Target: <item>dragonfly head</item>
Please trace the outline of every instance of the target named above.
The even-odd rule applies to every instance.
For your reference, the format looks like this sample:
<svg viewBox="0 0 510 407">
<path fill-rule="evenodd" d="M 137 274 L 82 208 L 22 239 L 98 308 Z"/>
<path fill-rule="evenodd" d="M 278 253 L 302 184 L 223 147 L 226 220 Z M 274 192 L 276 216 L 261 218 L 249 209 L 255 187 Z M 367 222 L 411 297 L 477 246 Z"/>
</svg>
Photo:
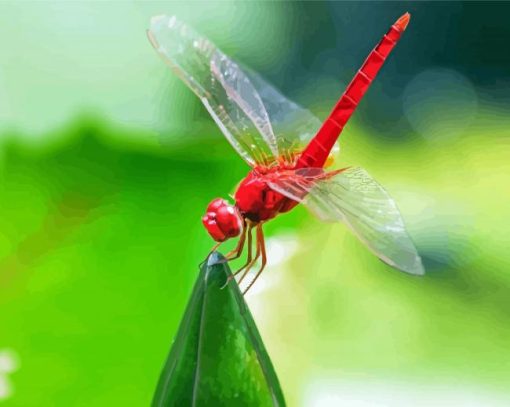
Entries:
<svg viewBox="0 0 510 407">
<path fill-rule="evenodd" d="M 208 205 L 206 213 L 202 218 L 203 223 L 208 232 L 215 241 L 222 242 L 232 237 L 236 237 L 240 234 L 243 227 L 243 220 L 237 208 L 221 198 L 216 198 Z"/>
</svg>

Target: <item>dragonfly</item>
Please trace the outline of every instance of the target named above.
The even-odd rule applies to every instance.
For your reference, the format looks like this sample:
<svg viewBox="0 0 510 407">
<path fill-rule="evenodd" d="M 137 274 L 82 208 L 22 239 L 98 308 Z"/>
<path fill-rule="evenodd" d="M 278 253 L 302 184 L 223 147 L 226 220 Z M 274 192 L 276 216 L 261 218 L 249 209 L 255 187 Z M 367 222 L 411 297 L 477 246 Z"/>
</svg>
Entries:
<svg viewBox="0 0 510 407">
<path fill-rule="evenodd" d="M 233 197 L 233 205 L 223 198 L 216 198 L 208 205 L 202 221 L 208 233 L 216 243 L 211 253 L 228 239 L 239 238 L 236 247 L 225 256 L 226 262 L 241 257 L 245 247 L 247 252 L 245 264 L 231 275 L 228 281 L 242 272 L 238 285 L 260 259 L 260 267 L 243 293 L 247 292 L 263 271 L 267 263 L 263 224 L 301 204 L 323 221 L 343 222 L 373 254 L 392 267 L 414 275 L 424 275 L 422 261 L 406 229 L 399 209 L 386 190 L 363 169 L 350 167 L 336 170 L 327 170 L 332 157 L 338 149 L 337 141 L 343 129 L 409 23 L 410 16 L 407 12 L 395 22 L 370 53 L 326 119 L 322 122 L 309 111 L 289 100 L 252 70 L 243 67 L 225 54 L 212 42 L 175 17 L 163 15 L 153 17 L 147 32 L 150 42 L 170 68 L 199 98 L 230 144 L 251 168 L 246 176 L 238 185 Z"/>
</svg>

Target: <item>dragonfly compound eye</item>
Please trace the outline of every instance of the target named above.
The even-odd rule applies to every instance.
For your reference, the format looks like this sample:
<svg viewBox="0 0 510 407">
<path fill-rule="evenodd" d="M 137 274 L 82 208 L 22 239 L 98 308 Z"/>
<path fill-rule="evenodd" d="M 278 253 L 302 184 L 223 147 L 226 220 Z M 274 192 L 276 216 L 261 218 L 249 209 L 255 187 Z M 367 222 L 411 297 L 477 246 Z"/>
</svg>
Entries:
<svg viewBox="0 0 510 407">
<path fill-rule="evenodd" d="M 208 205 L 206 214 L 202 219 L 203 224 L 211 236 L 216 241 L 221 242 L 239 235 L 242 229 L 243 225 L 242 219 L 237 209 L 226 201 L 218 198 L 214 200 Z"/>
</svg>

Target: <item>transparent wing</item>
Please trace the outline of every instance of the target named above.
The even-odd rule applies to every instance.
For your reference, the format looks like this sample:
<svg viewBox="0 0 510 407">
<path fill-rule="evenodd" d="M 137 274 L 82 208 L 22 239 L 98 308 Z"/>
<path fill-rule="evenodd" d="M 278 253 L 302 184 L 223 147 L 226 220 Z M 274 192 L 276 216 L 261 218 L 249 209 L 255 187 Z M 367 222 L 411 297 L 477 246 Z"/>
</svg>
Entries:
<svg viewBox="0 0 510 407">
<path fill-rule="evenodd" d="M 329 221 L 343 221 L 369 249 L 382 260 L 390 265 L 408 273 L 420 275 L 425 272 L 419 255 L 411 239 L 407 233 L 402 217 L 394 201 L 382 187 L 363 169 L 349 169 L 328 173 L 316 168 L 309 168 L 293 171 L 286 171 L 272 177 L 269 182 L 270 187 L 288 197 L 302 203 L 322 220 Z"/>
<path fill-rule="evenodd" d="M 244 70 L 249 77 L 253 85 L 257 90 L 269 116 L 277 141 L 279 154 L 285 161 L 288 165 L 293 165 L 301 153 L 318 131 L 322 123 L 320 120 L 309 111 L 289 100 L 279 91 L 262 78 L 261 76 L 249 68 L 243 67 Z M 337 142 L 331 154 L 335 157 L 339 152 L 339 146 Z"/>
<path fill-rule="evenodd" d="M 151 19 L 148 35 L 153 46 L 185 84 L 199 97 L 230 143 L 243 158 L 251 165 L 269 165 L 277 160 L 279 154 L 276 139 L 267 113 L 261 98 L 249 79 L 238 66 L 217 48 L 214 44 L 174 17 L 156 16 Z"/>
</svg>

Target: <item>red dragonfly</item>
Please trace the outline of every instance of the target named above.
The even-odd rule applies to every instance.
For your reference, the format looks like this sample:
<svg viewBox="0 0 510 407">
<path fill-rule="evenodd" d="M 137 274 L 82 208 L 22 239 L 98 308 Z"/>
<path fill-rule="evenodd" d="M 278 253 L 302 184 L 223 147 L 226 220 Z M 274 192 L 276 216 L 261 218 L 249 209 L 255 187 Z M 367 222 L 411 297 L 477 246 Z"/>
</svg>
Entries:
<svg viewBox="0 0 510 407">
<path fill-rule="evenodd" d="M 231 145 L 252 168 L 240 183 L 234 195 L 234 206 L 221 198 L 213 199 L 201 221 L 216 243 L 214 250 L 227 239 L 239 236 L 237 247 L 226 255 L 227 260 L 239 258 L 247 241 L 247 261 L 233 276 L 243 271 L 239 284 L 260 257 L 262 265 L 244 293 L 251 287 L 266 265 L 266 252 L 262 227 L 265 222 L 301 203 L 323 221 L 343 221 L 372 252 L 389 265 L 406 272 L 418 275 L 424 274 L 422 263 L 413 243 L 407 233 L 400 213 L 393 199 L 366 171 L 360 168 L 347 168 L 331 171 L 324 169 L 335 147 L 341 132 L 388 56 L 408 25 L 410 15 L 406 13 L 395 22 L 372 51 L 347 88 L 326 120 L 322 123 L 308 111 L 290 101 L 255 73 L 241 67 L 217 48 L 214 44 L 174 17 L 162 16 L 153 17 L 148 34 L 151 43 L 171 68 L 200 99 Z M 252 232 L 256 231 L 254 256 Z"/>
</svg>

